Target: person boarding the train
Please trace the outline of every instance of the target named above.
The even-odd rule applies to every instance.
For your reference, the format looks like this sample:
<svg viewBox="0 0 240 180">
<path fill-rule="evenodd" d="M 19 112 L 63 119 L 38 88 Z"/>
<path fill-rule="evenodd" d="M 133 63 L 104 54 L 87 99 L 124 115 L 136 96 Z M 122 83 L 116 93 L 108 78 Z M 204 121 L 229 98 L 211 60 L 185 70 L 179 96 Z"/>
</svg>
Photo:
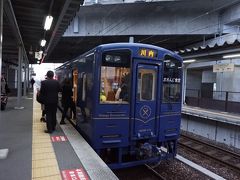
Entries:
<svg viewBox="0 0 240 180">
<path fill-rule="evenodd" d="M 64 120 L 66 116 L 68 109 L 70 108 L 74 115 L 74 119 L 76 119 L 76 108 L 72 98 L 73 94 L 72 87 L 69 79 L 65 79 L 63 83 L 62 90 L 62 104 L 63 108 L 62 119 L 61 118 L 60 124 L 65 124 L 65 121 Z"/>
<path fill-rule="evenodd" d="M 56 122 L 56 116 L 58 100 L 58 93 L 60 90 L 60 85 L 58 81 L 53 79 L 54 75 L 54 72 L 52 71 L 48 71 L 47 74 L 47 80 L 42 81 L 40 91 L 40 96 L 41 94 L 43 101 L 44 106 L 45 104 L 47 130 L 45 130 L 45 133 L 51 133 L 55 130 Z"/>
</svg>

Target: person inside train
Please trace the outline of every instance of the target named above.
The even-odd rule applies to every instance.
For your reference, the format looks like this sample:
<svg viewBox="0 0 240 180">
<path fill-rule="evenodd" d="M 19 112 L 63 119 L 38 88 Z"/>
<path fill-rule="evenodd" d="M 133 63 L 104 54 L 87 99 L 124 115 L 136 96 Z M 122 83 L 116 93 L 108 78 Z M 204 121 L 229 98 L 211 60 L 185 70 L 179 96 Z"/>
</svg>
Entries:
<svg viewBox="0 0 240 180">
<path fill-rule="evenodd" d="M 121 85 L 120 86 L 117 91 L 115 95 L 115 99 L 117 100 L 124 101 L 128 101 L 129 99 L 128 91 L 129 81 L 129 74 L 125 74 L 122 79 Z"/>
<path fill-rule="evenodd" d="M 71 83 L 69 79 L 65 79 L 62 86 L 62 105 L 63 107 L 62 118 L 60 122 L 60 124 L 66 124 L 64 120 L 66 117 L 68 109 L 70 108 L 74 115 L 74 119 L 76 119 L 76 107 L 74 103 L 72 98 L 73 94 L 72 87 Z"/>
</svg>

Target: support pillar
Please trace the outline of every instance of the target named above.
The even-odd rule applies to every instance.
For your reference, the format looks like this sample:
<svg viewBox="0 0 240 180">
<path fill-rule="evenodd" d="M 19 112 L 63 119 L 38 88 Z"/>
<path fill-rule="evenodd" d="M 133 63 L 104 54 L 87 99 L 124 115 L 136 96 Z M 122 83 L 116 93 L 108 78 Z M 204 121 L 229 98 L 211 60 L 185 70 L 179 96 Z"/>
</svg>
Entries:
<svg viewBox="0 0 240 180">
<path fill-rule="evenodd" d="M 3 26 L 3 0 L 0 0 L 0 76 L 2 73 L 2 50 L 3 34 L 3 28 L 2 30 Z M 0 149 L 0 160 L 2 159 L 6 159 L 8 154 L 9 149 Z M 1 95 L 1 87 L 0 89 L 0 97 Z M 0 88 L 1 86 L 1 79 L 0 81 Z M 1 112 L 0 115 L 1 117 Z"/>
<path fill-rule="evenodd" d="M 187 75 L 187 68 L 184 64 L 183 67 L 183 76 L 182 91 L 182 104 L 186 104 L 186 89 Z"/>
<path fill-rule="evenodd" d="M 27 71 L 26 73 L 27 69 L 26 65 L 27 66 L 26 62 L 25 61 L 24 68 L 24 85 L 23 96 L 26 97 L 27 93 L 26 94 L 27 80 Z"/>
<path fill-rule="evenodd" d="M 21 106 L 22 90 L 22 63 L 23 55 L 22 57 L 23 53 L 22 46 L 19 46 L 18 59 L 18 68 L 17 85 L 18 85 L 17 88 L 17 107 L 16 105 L 15 109 L 22 109 L 25 108 Z"/>
<path fill-rule="evenodd" d="M 10 65 L 6 64 L 6 72 L 5 77 L 8 83 L 9 86 L 9 66 Z"/>
<path fill-rule="evenodd" d="M 30 79 L 29 75 L 30 77 L 29 68 L 29 64 L 27 62 L 27 88 L 29 93 L 29 77 Z"/>
<path fill-rule="evenodd" d="M 0 0 L 0 76 L 2 73 L 2 48 L 3 34 L 3 0 Z M 0 96 L 1 94 L 1 87 L 0 89 Z M 0 82 L 0 87 L 1 85 L 1 80 Z"/>
</svg>

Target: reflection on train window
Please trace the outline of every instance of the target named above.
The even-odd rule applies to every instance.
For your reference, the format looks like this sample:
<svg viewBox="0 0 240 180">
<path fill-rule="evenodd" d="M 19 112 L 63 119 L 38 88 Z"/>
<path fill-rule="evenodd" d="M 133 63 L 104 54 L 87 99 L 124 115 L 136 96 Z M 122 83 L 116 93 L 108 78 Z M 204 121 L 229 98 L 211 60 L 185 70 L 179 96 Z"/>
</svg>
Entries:
<svg viewBox="0 0 240 180">
<path fill-rule="evenodd" d="M 180 93 L 180 84 L 163 84 L 163 102 L 167 103 L 170 102 L 180 102 L 181 99 L 179 98 L 181 98 Z"/>
<path fill-rule="evenodd" d="M 130 60 L 131 54 L 129 50 L 120 50 L 116 51 L 109 51 L 104 53 L 103 56 L 102 64 L 101 69 L 101 75 L 100 96 L 100 103 L 104 104 L 109 103 L 123 103 L 127 104 L 129 102 L 130 80 Z"/>
<path fill-rule="evenodd" d="M 181 86 L 181 79 L 182 67 L 180 62 L 176 59 L 170 56 L 166 56 L 164 60 L 164 64 L 163 83 L 163 93 L 162 98 L 163 102 L 167 103 L 174 102 L 180 102 L 181 100 L 181 92 L 180 94 Z"/>
<path fill-rule="evenodd" d="M 138 78 L 138 87 L 137 100 L 144 101 L 150 101 L 155 100 L 155 96 L 156 82 L 156 71 L 151 69 L 139 69 Z"/>
</svg>

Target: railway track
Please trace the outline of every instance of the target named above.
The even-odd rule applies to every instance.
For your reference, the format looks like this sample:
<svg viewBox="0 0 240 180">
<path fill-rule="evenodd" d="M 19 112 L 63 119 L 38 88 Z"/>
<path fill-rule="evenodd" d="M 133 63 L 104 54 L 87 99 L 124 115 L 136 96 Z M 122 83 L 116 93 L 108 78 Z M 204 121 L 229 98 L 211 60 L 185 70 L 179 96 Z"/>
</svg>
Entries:
<svg viewBox="0 0 240 180">
<path fill-rule="evenodd" d="M 145 163 L 145 167 L 155 175 L 158 179 L 162 180 L 166 180 L 166 178 L 161 175 L 155 170 L 153 170 L 155 169 L 150 166 L 146 164 Z"/>
<path fill-rule="evenodd" d="M 240 154 L 235 153 L 231 151 L 227 150 L 212 144 L 210 144 L 200 140 L 184 135 L 181 135 L 179 140 L 178 144 L 183 147 L 199 153 L 211 158 L 219 162 L 224 165 L 226 165 L 231 168 L 235 170 L 240 171 Z"/>
<path fill-rule="evenodd" d="M 141 166 L 137 166 L 123 169 L 119 169 L 113 170 L 113 171 L 117 177 L 121 180 L 137 179 L 146 180 L 166 180 L 166 178 L 165 178 L 158 173 L 158 172 L 148 165 L 139 165 Z"/>
</svg>

